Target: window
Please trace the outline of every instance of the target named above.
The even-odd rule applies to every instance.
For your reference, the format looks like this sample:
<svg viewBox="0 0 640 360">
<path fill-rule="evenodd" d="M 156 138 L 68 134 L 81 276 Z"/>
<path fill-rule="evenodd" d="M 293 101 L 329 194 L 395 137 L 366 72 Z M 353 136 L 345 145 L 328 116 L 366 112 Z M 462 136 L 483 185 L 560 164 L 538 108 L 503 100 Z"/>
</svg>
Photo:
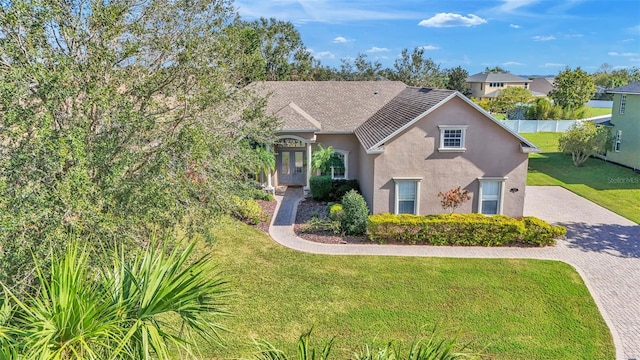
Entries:
<svg viewBox="0 0 640 360">
<path fill-rule="evenodd" d="M 466 150 L 465 145 L 465 141 L 467 125 L 439 125 L 440 135 L 440 145 L 438 149 L 440 151 L 457 151 L 461 152 Z"/>
<path fill-rule="evenodd" d="M 418 203 L 419 199 L 419 186 L 421 179 L 419 178 L 394 178 L 395 184 L 395 214 L 419 214 L 419 208 Z"/>
<path fill-rule="evenodd" d="M 331 175 L 333 179 L 348 179 L 348 159 L 349 151 L 340 150 L 336 149 L 334 153 L 331 157 L 329 161 L 329 165 L 331 170 Z"/>
<path fill-rule="evenodd" d="M 622 130 L 617 130 L 615 136 L 614 152 L 618 152 L 620 151 L 621 143 Z"/>
<path fill-rule="evenodd" d="M 504 83 L 503 83 L 494 82 L 489 84 L 490 87 L 504 87 Z"/>
<path fill-rule="evenodd" d="M 505 178 L 482 178 L 478 180 L 480 184 L 479 199 L 479 212 L 486 215 L 494 215 L 502 213 L 503 185 Z"/>
<path fill-rule="evenodd" d="M 619 114 L 622 115 L 625 113 L 626 101 L 626 95 L 622 94 L 621 97 L 619 109 Z"/>
</svg>

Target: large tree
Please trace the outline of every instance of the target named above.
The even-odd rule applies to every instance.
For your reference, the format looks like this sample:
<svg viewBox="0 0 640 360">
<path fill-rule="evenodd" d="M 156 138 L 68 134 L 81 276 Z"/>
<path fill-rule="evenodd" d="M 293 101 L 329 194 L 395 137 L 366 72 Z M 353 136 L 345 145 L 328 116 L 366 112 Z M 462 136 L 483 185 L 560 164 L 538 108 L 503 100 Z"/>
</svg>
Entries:
<svg viewBox="0 0 640 360">
<path fill-rule="evenodd" d="M 410 53 L 408 49 L 403 49 L 399 58 L 395 60 L 393 69 L 386 72 L 387 76 L 390 80 L 398 80 L 403 82 L 408 85 L 413 86 L 437 88 L 445 88 L 446 80 L 446 75 L 434 61 L 430 58 L 425 57 L 423 48 L 417 47 Z"/>
<path fill-rule="evenodd" d="M 469 75 L 468 71 L 459 66 L 456 67 L 445 70 L 445 74 L 446 78 L 445 87 L 451 90 L 455 90 L 467 95 L 467 79 Z"/>
<path fill-rule="evenodd" d="M 231 0 L 154 0 L 135 2 L 128 0 L 46 2 L 18 0 L 0 3 L 0 228 L 0 281 L 9 283 L 30 278 L 32 257 L 44 257 L 49 246 L 63 246 L 69 232 L 89 243 L 107 247 L 116 239 L 131 242 L 144 241 L 151 232 L 172 231 L 178 222 L 209 217 L 230 207 L 228 194 L 246 188 L 243 173 L 255 168 L 253 148 L 271 140 L 273 124 L 262 112 L 264 102 L 236 85 L 238 76 L 231 68 L 222 65 L 227 54 L 220 51 L 222 30 L 235 16 Z"/>
<path fill-rule="evenodd" d="M 595 92 L 595 85 L 592 77 L 579 67 L 573 70 L 568 67 L 556 76 L 554 82 L 555 87 L 548 95 L 554 100 L 555 104 L 559 105 L 564 109 L 577 109 L 583 106 L 588 101 L 589 101 Z"/>
<path fill-rule="evenodd" d="M 520 87 L 507 87 L 507 88 L 500 90 L 495 100 L 496 106 L 499 110 L 508 114 L 515 110 L 519 105 L 524 105 L 529 103 L 532 99 L 531 92 L 527 89 Z"/>
</svg>

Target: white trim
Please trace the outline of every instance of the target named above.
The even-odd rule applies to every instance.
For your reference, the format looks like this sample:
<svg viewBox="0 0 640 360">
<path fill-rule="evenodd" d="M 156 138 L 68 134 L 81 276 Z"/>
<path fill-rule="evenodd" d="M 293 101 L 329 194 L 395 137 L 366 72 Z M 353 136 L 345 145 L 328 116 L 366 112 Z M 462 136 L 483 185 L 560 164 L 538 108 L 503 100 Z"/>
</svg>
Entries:
<svg viewBox="0 0 640 360">
<path fill-rule="evenodd" d="M 466 139 L 466 131 L 469 125 L 437 125 L 440 132 L 440 140 L 438 150 L 440 152 L 462 152 L 466 151 L 465 143 Z M 444 147 L 444 136 L 445 130 L 461 130 L 461 142 L 460 147 Z"/>
<path fill-rule="evenodd" d="M 315 143 L 316 139 L 315 134 L 314 137 L 312 139 L 308 139 L 304 138 L 294 135 L 281 135 L 277 136 L 277 139 L 284 139 L 288 138 L 298 140 L 306 144 L 311 143 Z"/>
<path fill-rule="evenodd" d="M 463 100 L 479 111 L 492 121 L 514 136 L 522 142 L 529 145 L 533 150 L 528 151 L 529 153 L 534 152 L 540 152 L 541 150 L 536 146 L 528 140 L 517 133 L 505 125 L 499 120 L 494 117 L 471 100 L 465 96 L 458 92 L 456 92 L 456 95 Z"/>
<path fill-rule="evenodd" d="M 449 100 L 454 97 L 455 97 L 458 92 L 455 92 L 450 95 L 435 105 L 398 129 L 391 134 L 386 137 L 382 140 L 370 147 L 371 150 L 377 148 L 402 132 L 430 113 L 434 111 L 443 105 Z"/>
<path fill-rule="evenodd" d="M 338 179 L 342 179 L 346 180 L 349 179 L 349 157 L 350 151 L 338 149 L 334 148 L 334 152 L 343 155 L 344 171 L 344 178 L 335 178 Z M 333 177 L 333 168 L 332 170 L 332 179 Z"/>
<path fill-rule="evenodd" d="M 477 213 L 482 213 L 482 209 L 483 195 L 482 186 L 483 182 L 500 182 L 500 186 L 498 202 L 498 210 L 496 215 L 503 215 L 503 208 L 505 184 L 508 177 L 478 177 L 477 179 L 479 184 Z M 484 214 L 487 215 L 495 215 L 493 214 Z"/>
<path fill-rule="evenodd" d="M 621 94 L 619 106 L 619 115 L 623 115 L 625 114 L 626 106 L 626 102 L 627 98 L 626 94 Z"/>
<path fill-rule="evenodd" d="M 415 183 L 416 191 L 414 203 L 414 214 L 417 215 L 421 212 L 419 212 L 420 206 L 419 208 L 420 200 L 420 192 L 422 177 L 393 177 L 394 185 L 394 214 L 399 215 L 398 182 L 411 182 Z"/>
</svg>

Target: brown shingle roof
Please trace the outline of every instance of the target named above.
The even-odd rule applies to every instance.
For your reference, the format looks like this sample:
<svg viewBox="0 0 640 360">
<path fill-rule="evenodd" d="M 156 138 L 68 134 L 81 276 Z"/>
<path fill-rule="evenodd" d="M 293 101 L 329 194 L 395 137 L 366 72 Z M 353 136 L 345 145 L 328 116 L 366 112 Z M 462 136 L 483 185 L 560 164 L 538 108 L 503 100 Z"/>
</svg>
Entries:
<svg viewBox="0 0 640 360">
<path fill-rule="evenodd" d="M 355 134 L 366 150 L 371 150 L 392 135 L 415 120 L 421 115 L 454 94 L 456 91 L 424 88 L 418 88 L 410 87 L 405 89 L 370 118 L 355 130 Z"/>
<path fill-rule="evenodd" d="M 249 85 L 262 94 L 270 94 L 266 109 L 267 113 L 278 115 L 282 120 L 283 126 L 281 130 L 286 131 L 293 131 L 308 130 L 319 127 L 314 125 L 321 124 L 320 131 L 324 133 L 339 132 L 352 132 L 407 87 L 404 83 L 395 81 L 324 81 L 320 82 L 306 81 L 267 81 Z"/>
</svg>

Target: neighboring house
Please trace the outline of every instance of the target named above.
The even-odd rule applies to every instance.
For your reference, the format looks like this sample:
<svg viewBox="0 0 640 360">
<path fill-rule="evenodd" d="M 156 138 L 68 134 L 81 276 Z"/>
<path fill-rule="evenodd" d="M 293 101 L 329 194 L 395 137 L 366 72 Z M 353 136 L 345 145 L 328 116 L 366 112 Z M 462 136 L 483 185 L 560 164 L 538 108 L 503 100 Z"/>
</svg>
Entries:
<svg viewBox="0 0 640 360">
<path fill-rule="evenodd" d="M 611 120 L 612 132 L 614 139 L 612 147 L 606 154 L 606 159 L 632 168 L 635 170 L 640 169 L 640 82 L 636 82 L 628 85 L 608 90 L 608 93 L 613 94 L 613 103 Z"/>
<path fill-rule="evenodd" d="M 509 73 L 503 73 L 483 72 L 471 76 L 466 79 L 467 87 L 471 97 L 480 99 L 487 98 L 494 98 L 498 95 L 499 91 L 509 87 L 522 87 L 529 90 L 529 86 L 532 81 Z"/>
<path fill-rule="evenodd" d="M 539 94 L 542 96 L 548 96 L 549 92 L 555 88 L 554 83 L 555 77 L 537 77 L 532 80 L 529 86 L 530 91 L 535 94 Z"/>
<path fill-rule="evenodd" d="M 306 82 L 263 82 L 250 85 L 263 94 L 269 94 L 266 111 L 281 119 L 280 140 L 274 145 L 277 161 L 276 169 L 269 179 L 269 185 L 293 185 L 308 186 L 311 173 L 311 152 L 320 144 L 333 147 L 343 161 L 343 167 L 333 174 L 338 177 L 358 180 L 363 195 L 372 213 L 400 213 L 431 214 L 444 212 L 437 194 L 459 186 L 470 191 L 472 199 L 458 209 L 462 212 L 476 212 L 522 216 L 529 152 L 539 152 L 535 145 L 508 129 L 462 94 L 454 91 L 409 87 L 401 82 L 383 81 L 352 82 L 348 81 Z"/>
</svg>

